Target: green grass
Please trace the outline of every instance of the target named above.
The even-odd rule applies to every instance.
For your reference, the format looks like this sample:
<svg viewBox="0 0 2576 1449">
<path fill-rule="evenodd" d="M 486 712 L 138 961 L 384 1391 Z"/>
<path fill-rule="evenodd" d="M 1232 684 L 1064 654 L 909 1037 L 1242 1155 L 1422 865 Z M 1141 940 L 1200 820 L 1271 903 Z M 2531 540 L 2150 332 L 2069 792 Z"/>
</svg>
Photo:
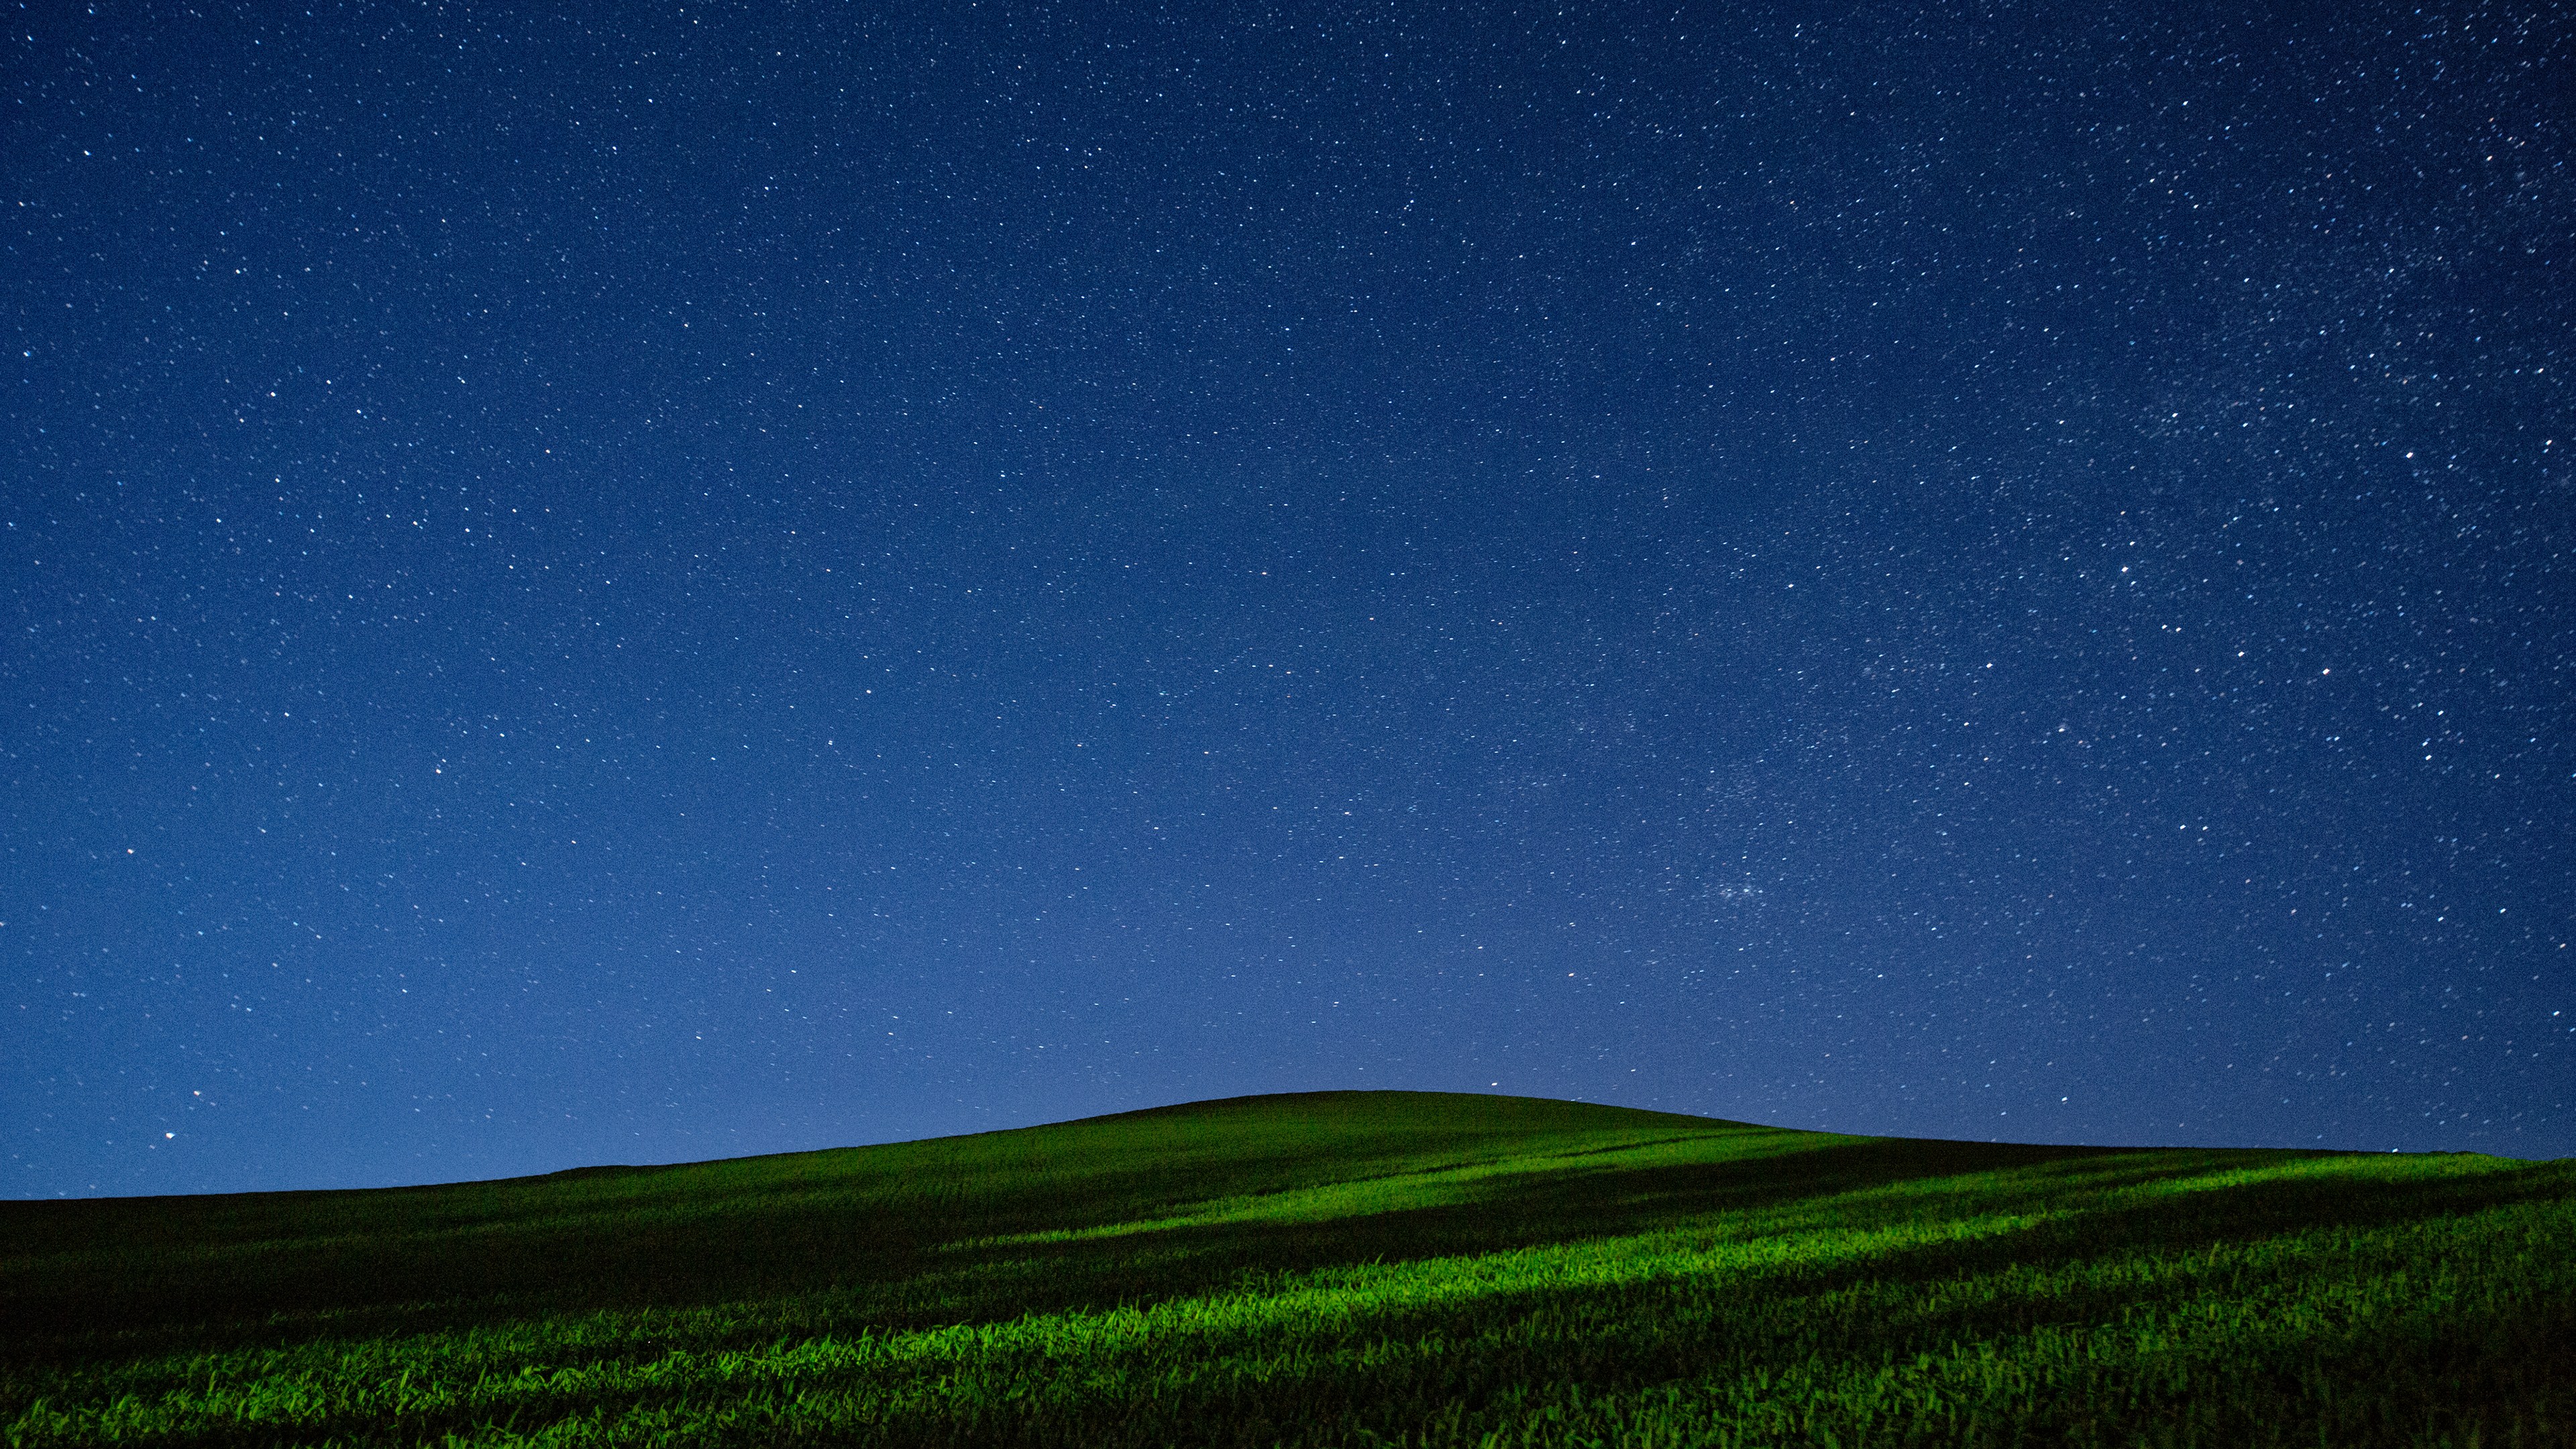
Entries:
<svg viewBox="0 0 2576 1449">
<path fill-rule="evenodd" d="M 1247 1099 L 966 1138 L 705 1164 L 370 1192 L 0 1204 L 0 1423 L 14 1445 L 553 1443 L 1736 1445 L 2576 1445 L 2576 1163 L 2292 1152 L 2062 1149 L 1827 1136 L 1555 1101 L 1355 1092 Z"/>
</svg>

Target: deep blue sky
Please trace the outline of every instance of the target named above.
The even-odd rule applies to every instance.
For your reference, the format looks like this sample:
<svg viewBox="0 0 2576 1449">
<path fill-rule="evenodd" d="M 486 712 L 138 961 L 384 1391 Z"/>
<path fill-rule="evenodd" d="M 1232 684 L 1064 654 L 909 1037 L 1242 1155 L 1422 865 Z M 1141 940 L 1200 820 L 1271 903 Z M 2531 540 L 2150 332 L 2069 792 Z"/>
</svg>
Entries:
<svg viewBox="0 0 2576 1449">
<path fill-rule="evenodd" d="M 2576 1153 L 2576 529 L 2569 8 L 2180 7 L 1194 10 L 617 4 L 578 18 L 488 6 L 19 6 L 5 38 L 0 709 L 0 1193 L 25 1196 L 395 1183 L 760 1152 L 983 1129 L 1216 1095 L 1327 1087 L 1497 1088 L 1871 1133 Z"/>
</svg>

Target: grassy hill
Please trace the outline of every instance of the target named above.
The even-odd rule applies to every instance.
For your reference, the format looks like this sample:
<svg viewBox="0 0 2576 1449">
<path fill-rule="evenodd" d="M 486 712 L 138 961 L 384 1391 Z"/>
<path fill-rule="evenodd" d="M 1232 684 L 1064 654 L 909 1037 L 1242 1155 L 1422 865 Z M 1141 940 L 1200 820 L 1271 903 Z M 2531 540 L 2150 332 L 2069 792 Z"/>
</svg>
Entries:
<svg viewBox="0 0 2576 1449">
<path fill-rule="evenodd" d="M 1546 1100 L 1372 1091 L 1240 1099 L 954 1139 L 712 1163 L 374 1191 L 0 1204 L 0 1423 L 10 1445 L 444 1442 L 1034 1444 L 2576 1444 L 2576 1163 L 2292 1152 L 2067 1149 L 1842 1137 Z"/>
</svg>

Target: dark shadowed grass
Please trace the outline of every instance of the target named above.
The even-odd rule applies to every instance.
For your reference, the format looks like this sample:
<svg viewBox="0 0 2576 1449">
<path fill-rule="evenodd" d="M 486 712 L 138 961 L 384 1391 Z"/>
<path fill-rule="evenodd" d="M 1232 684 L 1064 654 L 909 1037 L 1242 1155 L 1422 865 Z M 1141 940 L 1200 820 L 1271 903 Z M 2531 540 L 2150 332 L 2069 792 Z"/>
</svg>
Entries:
<svg viewBox="0 0 2576 1449">
<path fill-rule="evenodd" d="M 1825 1136 L 1553 1101 L 1354 1092 L 1250 1099 L 883 1148 L 378 1192 L 0 1205 L 0 1417 L 11 1443 L 811 1442 L 913 1444 L 2576 1444 L 2576 1174 L 2569 1165 L 2459 1156 L 2062 1149 Z"/>
</svg>

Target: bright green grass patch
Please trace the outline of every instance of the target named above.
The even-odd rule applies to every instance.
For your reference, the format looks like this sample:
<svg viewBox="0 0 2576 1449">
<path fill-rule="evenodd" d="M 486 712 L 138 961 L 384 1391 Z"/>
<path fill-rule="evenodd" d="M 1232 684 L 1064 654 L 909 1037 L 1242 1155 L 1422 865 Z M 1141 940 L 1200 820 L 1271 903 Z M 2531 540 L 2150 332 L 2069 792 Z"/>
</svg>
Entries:
<svg viewBox="0 0 2576 1449">
<path fill-rule="evenodd" d="M 2052 1149 L 1833 1137 L 1558 1102 L 1370 1092 L 1266 1098 L 884 1148 L 404 1191 L 0 1206 L 0 1420 L 12 1445 L 507 1442 L 1009 1444 L 2576 1444 L 2576 1176 L 2568 1166 L 2473 1157 Z"/>
</svg>

